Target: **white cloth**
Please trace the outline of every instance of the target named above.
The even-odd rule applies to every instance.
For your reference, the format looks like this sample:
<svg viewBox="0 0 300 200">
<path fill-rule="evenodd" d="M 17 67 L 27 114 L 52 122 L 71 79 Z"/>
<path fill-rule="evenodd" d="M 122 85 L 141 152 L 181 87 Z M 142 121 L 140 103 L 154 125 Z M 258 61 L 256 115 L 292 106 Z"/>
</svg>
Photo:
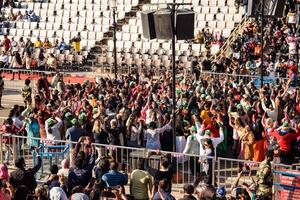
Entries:
<svg viewBox="0 0 300 200">
<path fill-rule="evenodd" d="M 223 129 L 221 126 L 219 129 L 219 134 L 220 136 L 216 138 L 212 137 L 209 137 L 203 136 L 203 131 L 201 127 L 200 128 L 200 124 L 198 121 L 196 124 L 197 132 L 196 137 L 200 144 L 199 147 L 200 145 L 200 156 L 206 155 L 205 154 L 205 152 L 202 144 L 202 140 L 207 138 L 211 139 L 214 149 L 216 149 L 219 144 L 223 142 L 224 138 L 224 134 Z"/>
<path fill-rule="evenodd" d="M 185 136 L 177 136 L 176 139 L 176 151 L 179 152 L 183 152 L 185 148 L 186 144 L 186 140 Z M 177 159 L 178 163 L 183 163 L 188 160 L 188 157 L 180 157 Z"/>
<path fill-rule="evenodd" d="M 57 117 L 55 118 L 56 120 L 58 122 L 51 127 L 52 131 L 52 133 L 50 133 L 48 132 L 49 124 L 49 120 L 51 119 L 47 119 L 45 122 L 45 128 L 48 141 L 49 140 L 61 140 L 61 138 L 60 129 L 63 124 L 61 119 Z"/>
<path fill-rule="evenodd" d="M 50 200 L 68 200 L 67 196 L 63 190 L 62 188 L 58 187 L 53 187 L 50 191 Z"/>
</svg>

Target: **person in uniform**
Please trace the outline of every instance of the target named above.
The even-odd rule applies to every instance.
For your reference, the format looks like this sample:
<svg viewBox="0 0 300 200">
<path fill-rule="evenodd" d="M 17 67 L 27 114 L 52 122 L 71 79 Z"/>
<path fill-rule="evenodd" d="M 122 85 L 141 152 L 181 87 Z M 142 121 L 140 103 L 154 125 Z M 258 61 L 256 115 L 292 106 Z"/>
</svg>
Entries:
<svg viewBox="0 0 300 200">
<path fill-rule="evenodd" d="M 267 151 L 266 159 L 262 162 L 261 163 L 258 170 L 256 175 L 257 179 L 257 183 L 258 187 L 257 196 L 270 197 L 271 200 L 272 193 L 273 177 L 271 165 L 271 160 L 272 162 L 274 158 L 274 154 L 273 150 L 268 150 L 270 151 Z"/>
<path fill-rule="evenodd" d="M 1 75 L 1 71 L 0 74 L 0 109 L 1 109 L 5 108 L 2 106 L 2 96 L 4 88 L 4 81 L 2 76 Z"/>
</svg>

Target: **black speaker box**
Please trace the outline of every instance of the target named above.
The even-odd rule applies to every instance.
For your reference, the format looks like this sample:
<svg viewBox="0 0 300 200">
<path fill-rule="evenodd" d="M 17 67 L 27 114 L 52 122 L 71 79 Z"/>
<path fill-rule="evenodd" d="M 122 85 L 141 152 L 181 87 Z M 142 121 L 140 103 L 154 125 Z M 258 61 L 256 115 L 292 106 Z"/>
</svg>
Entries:
<svg viewBox="0 0 300 200">
<path fill-rule="evenodd" d="M 264 0 L 264 15 L 268 16 L 281 17 L 283 16 L 284 7 L 285 3 L 285 0 Z M 247 16 L 253 17 L 257 17 L 260 16 L 261 12 L 262 0 L 248 0 L 247 10 L 246 12 Z"/>
<path fill-rule="evenodd" d="M 178 10 L 176 13 L 176 34 L 177 40 L 182 40 L 193 39 L 194 37 L 194 30 L 195 14 L 193 11 L 189 10 Z"/>
<path fill-rule="evenodd" d="M 155 10 L 149 10 L 145 11 L 142 11 L 141 14 L 142 25 L 143 33 L 143 37 L 147 39 L 155 39 L 156 37 L 154 21 L 154 17 L 153 15 L 155 12 Z"/>
<path fill-rule="evenodd" d="M 280 18 L 284 16 L 283 15 L 285 4 L 285 0 L 269 0 L 269 4 L 267 6 L 270 8 L 268 14 L 269 15 Z"/>
<path fill-rule="evenodd" d="M 154 13 L 154 20 L 156 35 L 157 39 L 161 39 L 165 40 L 172 39 L 173 33 L 172 18 L 172 14 L 170 9 L 161 9 L 163 10 L 159 10 Z"/>
</svg>

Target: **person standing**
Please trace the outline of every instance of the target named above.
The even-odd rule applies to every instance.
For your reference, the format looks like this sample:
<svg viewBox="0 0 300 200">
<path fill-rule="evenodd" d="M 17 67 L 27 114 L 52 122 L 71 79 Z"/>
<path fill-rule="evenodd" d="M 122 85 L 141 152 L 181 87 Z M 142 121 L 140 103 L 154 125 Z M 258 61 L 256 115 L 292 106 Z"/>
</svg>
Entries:
<svg viewBox="0 0 300 200">
<path fill-rule="evenodd" d="M 37 185 L 35 178 L 35 175 L 39 170 L 41 166 L 41 162 L 42 162 L 41 158 L 37 153 L 37 163 L 33 168 L 25 169 L 26 163 L 25 165 L 25 161 L 23 157 L 18 158 L 15 162 L 16 170 L 12 172 L 11 173 L 9 180 L 9 183 L 15 188 L 22 185 L 26 185 L 31 192 L 33 192 Z"/>
<path fill-rule="evenodd" d="M 1 109 L 5 108 L 2 106 L 2 97 L 4 89 L 4 81 L 2 76 L 1 75 L 0 73 L 0 109 Z"/>
<path fill-rule="evenodd" d="M 31 106 L 32 102 L 32 96 L 31 98 L 32 92 L 32 90 L 30 86 L 31 81 L 28 79 L 25 80 L 25 85 L 22 89 L 22 95 L 24 103 L 27 106 Z"/>
<path fill-rule="evenodd" d="M 259 165 L 259 168 L 256 175 L 257 179 L 258 190 L 257 193 L 258 196 L 271 196 L 272 194 L 273 176 L 272 172 L 271 163 L 272 162 L 274 158 L 274 154 L 273 150 L 268 150 L 270 151 L 267 151 L 266 159 Z"/>
<path fill-rule="evenodd" d="M 10 80 L 14 80 L 15 73 L 18 72 L 18 77 L 20 81 L 21 79 L 20 74 L 20 70 L 22 67 L 22 60 L 20 54 L 17 52 L 16 52 L 10 65 L 10 68 L 12 68 L 12 79 Z"/>
<path fill-rule="evenodd" d="M 138 169 L 133 170 L 130 177 L 130 192 L 134 199 L 138 200 L 142 200 L 149 199 L 148 193 L 150 192 L 148 191 L 152 192 L 153 182 L 153 178 L 147 171 L 143 170 L 143 164 L 142 160 L 139 160 L 137 166 Z"/>
</svg>

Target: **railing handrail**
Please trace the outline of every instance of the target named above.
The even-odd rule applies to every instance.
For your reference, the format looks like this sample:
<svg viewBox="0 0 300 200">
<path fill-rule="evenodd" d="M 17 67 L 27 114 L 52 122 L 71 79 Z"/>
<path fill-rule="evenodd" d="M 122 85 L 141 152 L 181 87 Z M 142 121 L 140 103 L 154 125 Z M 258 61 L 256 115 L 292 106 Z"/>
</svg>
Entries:
<svg viewBox="0 0 300 200">
<path fill-rule="evenodd" d="M 162 151 L 152 150 L 154 149 L 140 148 L 132 147 L 116 145 L 105 144 L 95 143 L 91 143 L 90 145 L 97 147 L 115 148 L 131 150 L 141 151 L 154 152 L 158 152 L 162 154 L 171 154 L 180 157 L 180 156 L 185 157 L 183 156 L 196 157 L 208 159 L 215 159 L 215 157 L 213 156 L 204 156 L 200 155 L 188 154 L 180 152 Z M 16 138 L 28 139 L 39 140 L 46 143 L 48 142 L 55 143 L 64 143 L 69 145 L 71 144 L 75 145 L 79 143 L 67 140 L 54 140 L 44 139 L 36 137 L 32 137 L 16 135 L 8 134 L 1 134 L 0 132 L 0 136 L 2 136 Z M 86 143 L 82 143 L 80 144 L 84 144 Z M 44 147 L 48 147 L 50 146 L 46 146 Z M 57 145 L 60 146 L 62 145 Z"/>
</svg>

